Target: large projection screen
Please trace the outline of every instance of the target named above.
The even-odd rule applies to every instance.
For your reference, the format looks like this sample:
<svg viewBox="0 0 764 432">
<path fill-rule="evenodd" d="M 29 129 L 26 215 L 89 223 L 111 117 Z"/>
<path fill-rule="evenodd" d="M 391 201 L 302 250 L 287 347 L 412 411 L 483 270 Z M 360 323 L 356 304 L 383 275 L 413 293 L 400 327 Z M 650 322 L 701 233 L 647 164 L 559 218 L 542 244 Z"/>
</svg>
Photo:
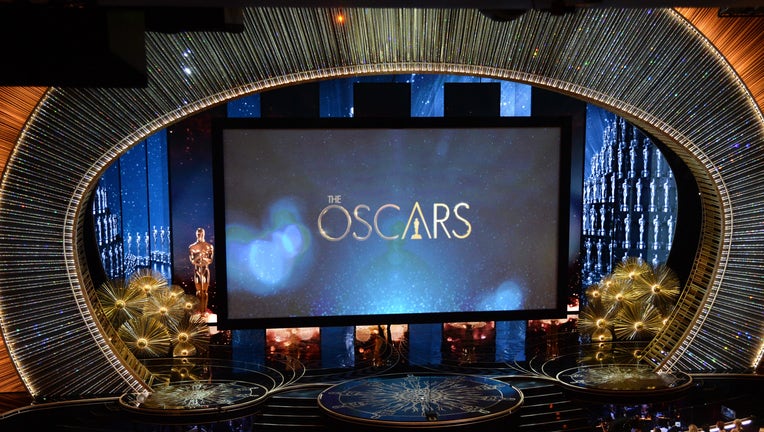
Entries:
<svg viewBox="0 0 764 432">
<path fill-rule="evenodd" d="M 282 326 L 317 326 L 552 318 L 564 316 L 568 296 L 571 241 L 571 178 L 577 170 L 571 166 L 570 121 L 563 118 L 501 118 L 489 119 L 332 119 L 289 121 L 281 119 L 222 119 L 214 125 L 213 179 L 215 188 L 216 290 L 220 306 L 218 321 L 221 328 L 264 328 Z"/>
</svg>

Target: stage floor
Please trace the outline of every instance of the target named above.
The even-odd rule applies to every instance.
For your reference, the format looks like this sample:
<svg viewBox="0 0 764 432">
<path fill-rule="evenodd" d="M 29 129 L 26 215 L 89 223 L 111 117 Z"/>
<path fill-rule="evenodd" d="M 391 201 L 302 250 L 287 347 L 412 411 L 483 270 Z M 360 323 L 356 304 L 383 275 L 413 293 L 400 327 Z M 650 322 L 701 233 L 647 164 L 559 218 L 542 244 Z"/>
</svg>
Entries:
<svg viewBox="0 0 764 432">
<path fill-rule="evenodd" d="M 330 387 L 319 394 L 318 404 L 328 416 L 340 423 L 395 429 L 399 428 L 436 429 L 480 424 L 485 425 L 499 423 L 522 405 L 523 393 L 504 381 L 481 376 L 458 374 L 433 374 L 407 373 L 403 374 L 389 374 L 347 381 Z"/>
<path fill-rule="evenodd" d="M 109 395 L 65 401 L 30 401 L 28 396 L 18 394 L 15 407 L 12 395 L 0 395 L 0 429 L 4 432 L 35 430 L 103 431 L 116 432 L 282 431 L 325 432 L 348 424 L 370 430 L 446 428 L 450 431 L 511 429 L 537 432 L 602 430 L 603 425 L 610 432 L 653 429 L 656 425 L 666 430 L 678 424 L 685 429 L 691 422 L 703 427 L 722 419 L 722 413 L 731 411 L 740 417 L 764 418 L 764 408 L 761 404 L 764 381 L 761 376 L 658 374 L 627 358 L 633 347 L 610 350 L 606 362 L 579 346 L 568 353 L 530 358 L 524 361 L 496 363 L 476 356 L 469 362 L 458 361 L 416 365 L 399 347 L 386 350 L 384 358 L 350 368 L 325 369 L 290 358 L 266 365 L 243 364 L 220 358 L 172 359 L 148 362 L 157 375 L 152 394 Z"/>
</svg>

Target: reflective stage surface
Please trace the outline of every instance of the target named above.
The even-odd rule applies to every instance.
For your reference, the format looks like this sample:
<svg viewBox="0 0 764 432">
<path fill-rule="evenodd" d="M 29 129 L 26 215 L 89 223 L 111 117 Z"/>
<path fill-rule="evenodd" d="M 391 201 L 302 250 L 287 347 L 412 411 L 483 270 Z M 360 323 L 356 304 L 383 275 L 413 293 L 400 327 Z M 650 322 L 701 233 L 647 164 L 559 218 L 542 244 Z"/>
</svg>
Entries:
<svg viewBox="0 0 764 432">
<path fill-rule="evenodd" d="M 420 374 L 409 373 L 357 379 L 335 385 L 320 393 L 318 400 L 319 405 L 327 414 L 340 422 L 377 427 L 399 428 L 410 427 L 431 429 L 489 422 L 503 419 L 521 406 L 523 399 L 522 393 L 507 383 L 494 379 L 479 376 L 455 374 L 444 375 Z"/>
<path fill-rule="evenodd" d="M 672 373 L 658 372 L 648 366 L 642 365 L 612 364 L 610 365 L 593 365 L 576 367 L 562 371 L 556 376 L 561 383 L 566 384 L 582 391 L 614 391 L 621 395 L 626 394 L 638 394 L 644 392 L 659 392 L 670 393 L 677 392 L 687 389 L 692 383 L 691 376 L 680 372 Z"/>
<path fill-rule="evenodd" d="M 536 432 L 605 430 L 609 432 L 659 429 L 663 432 L 685 430 L 692 422 L 708 431 L 707 426 L 732 415 L 755 420 L 746 432 L 758 430 L 757 419 L 764 416 L 760 402 L 762 377 L 733 375 L 692 376 L 684 373 L 659 374 L 635 359 L 633 344 L 611 345 L 603 351 L 601 346 L 560 346 L 522 361 L 496 362 L 493 356 L 482 356 L 478 348 L 467 358 L 445 359 L 438 364 L 419 364 L 408 357 L 406 346 L 396 345 L 380 350 L 380 356 L 357 363 L 353 368 L 323 368 L 315 362 L 302 362 L 287 356 L 270 358 L 267 366 L 204 358 L 164 359 L 145 363 L 155 375 L 151 392 L 87 397 L 77 401 L 30 401 L 26 395 L 0 395 L 0 429 L 4 432 L 38 430 L 163 432 L 236 431 L 330 431 L 348 425 L 366 430 L 446 428 L 450 431 L 529 430 Z"/>
</svg>

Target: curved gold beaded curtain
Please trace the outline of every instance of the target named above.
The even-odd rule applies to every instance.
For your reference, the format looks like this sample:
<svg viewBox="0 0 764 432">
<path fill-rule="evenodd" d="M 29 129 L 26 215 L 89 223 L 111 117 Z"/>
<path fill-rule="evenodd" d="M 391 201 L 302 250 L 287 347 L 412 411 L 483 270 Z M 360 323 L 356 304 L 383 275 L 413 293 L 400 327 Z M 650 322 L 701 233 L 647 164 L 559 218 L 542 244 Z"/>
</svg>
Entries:
<svg viewBox="0 0 764 432">
<path fill-rule="evenodd" d="M 750 323 L 746 329 L 752 337 L 712 361 L 696 359 L 733 338 L 723 323 L 739 313 L 761 314 L 762 282 L 743 284 L 741 278 L 750 274 L 749 263 L 761 263 L 762 245 L 739 247 L 744 240 L 732 226 L 753 230 L 761 220 L 747 205 L 737 206 L 737 200 L 761 184 L 760 176 L 746 183 L 743 173 L 761 169 L 762 116 L 727 65 L 676 15 L 670 10 L 587 10 L 560 17 L 532 11 L 512 23 L 495 23 L 473 10 L 346 9 L 344 26 L 333 22 L 334 9 L 247 9 L 245 34 L 210 34 L 150 35 L 147 42 L 150 84 L 147 89 L 53 89 L 32 118 L 18 144 L 3 183 L 0 222 L 7 230 L 0 243 L 6 252 L 0 270 L 0 292 L 4 334 L 23 380 L 34 395 L 76 395 L 142 389 L 145 374 L 123 349 L 112 344 L 91 309 L 93 289 L 88 272 L 80 272 L 82 209 L 95 180 L 108 164 L 145 136 L 187 115 L 238 96 L 298 82 L 353 75 L 406 72 L 461 73 L 521 81 L 571 94 L 609 107 L 652 131 L 693 165 L 695 174 L 706 187 L 702 196 L 707 211 L 698 262 L 708 260 L 701 273 L 695 269 L 688 284 L 700 300 L 673 321 L 675 332 L 665 338 L 688 346 L 673 350 L 660 349 L 651 361 L 664 366 L 696 370 L 748 368 L 761 344 L 760 323 Z M 722 330 L 687 332 L 693 323 Z M 76 370 L 88 370 L 88 376 L 72 380 Z M 739 312 L 723 308 L 732 304 L 744 308 Z M 746 255 L 739 265 L 729 258 Z M 68 365 L 67 373 L 60 374 L 62 363 Z M 76 148 L 77 152 L 62 152 L 61 148 Z M 740 305 L 743 293 L 751 298 Z"/>
</svg>

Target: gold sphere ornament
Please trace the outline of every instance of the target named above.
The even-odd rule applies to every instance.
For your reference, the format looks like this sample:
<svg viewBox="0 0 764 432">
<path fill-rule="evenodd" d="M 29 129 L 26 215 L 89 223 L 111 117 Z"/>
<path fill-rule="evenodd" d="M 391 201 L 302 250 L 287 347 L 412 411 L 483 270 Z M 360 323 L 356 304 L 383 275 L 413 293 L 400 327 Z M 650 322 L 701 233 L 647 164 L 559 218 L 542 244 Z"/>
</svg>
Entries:
<svg viewBox="0 0 764 432">
<path fill-rule="evenodd" d="M 155 290 L 162 288 L 167 288 L 167 279 L 160 273 L 150 269 L 140 269 L 131 275 L 128 279 L 128 285 L 134 288 L 140 289 L 145 295 L 149 296 L 153 295 Z"/>
<path fill-rule="evenodd" d="M 136 357 L 142 358 L 157 357 L 163 356 L 169 354 L 171 339 L 168 331 L 166 327 L 154 318 L 142 316 L 125 322 L 119 329 L 118 334 L 122 340 Z"/>
<path fill-rule="evenodd" d="M 184 294 L 181 298 L 182 306 L 186 313 L 191 314 L 198 312 L 199 298 L 194 295 L 188 294 Z"/>
<path fill-rule="evenodd" d="M 196 355 L 197 353 L 196 347 L 192 344 L 188 343 L 178 343 L 173 349 L 173 357 L 191 357 Z"/>
<path fill-rule="evenodd" d="M 194 353 L 189 355 L 196 355 L 207 351 L 209 346 L 209 332 L 208 325 L 204 317 L 197 314 L 192 315 L 187 315 L 176 324 L 170 326 L 170 334 L 175 348 L 173 352 L 173 356 L 178 356 L 176 349 L 183 350 Z"/>
<path fill-rule="evenodd" d="M 579 314 L 579 318 L 577 322 L 577 326 L 581 334 L 591 334 L 602 329 L 606 329 L 610 327 L 610 321 L 608 316 L 601 304 L 595 303 L 590 303 L 585 306 Z"/>
<path fill-rule="evenodd" d="M 651 272 L 650 266 L 643 259 L 636 257 L 628 257 L 616 265 L 612 273 L 613 278 L 623 281 L 624 280 L 633 281 L 646 273 Z"/>
<path fill-rule="evenodd" d="M 662 327 L 662 322 L 663 318 L 657 308 L 648 303 L 637 303 L 628 305 L 621 310 L 614 320 L 614 328 L 616 336 L 620 339 L 637 340 L 642 340 L 651 339 Z"/>
<path fill-rule="evenodd" d="M 592 340 L 601 343 L 608 342 L 612 341 L 613 337 L 612 333 L 609 328 L 604 328 L 604 327 L 595 331 L 592 335 Z"/>
<path fill-rule="evenodd" d="M 585 292 L 586 297 L 589 301 L 589 302 L 593 303 L 601 301 L 603 290 L 602 284 L 593 284 L 588 287 Z"/>
<path fill-rule="evenodd" d="M 642 301 L 649 302 L 655 305 L 664 314 L 668 314 L 675 304 L 679 296 L 680 290 L 680 285 L 679 280 L 675 273 L 671 269 L 664 265 L 659 265 L 652 271 L 641 276 L 639 282 L 640 285 L 647 286 L 640 297 Z"/>
<path fill-rule="evenodd" d="M 144 314 L 156 319 L 168 327 L 176 324 L 187 314 L 184 308 L 184 301 L 183 297 L 176 297 L 168 288 L 160 288 L 154 290 L 152 295 L 148 298 L 144 310 Z"/>
<path fill-rule="evenodd" d="M 107 318 L 115 328 L 119 328 L 124 322 L 142 315 L 146 299 L 142 291 L 132 288 L 121 279 L 115 279 L 103 283 L 97 293 L 100 304 Z"/>
</svg>

